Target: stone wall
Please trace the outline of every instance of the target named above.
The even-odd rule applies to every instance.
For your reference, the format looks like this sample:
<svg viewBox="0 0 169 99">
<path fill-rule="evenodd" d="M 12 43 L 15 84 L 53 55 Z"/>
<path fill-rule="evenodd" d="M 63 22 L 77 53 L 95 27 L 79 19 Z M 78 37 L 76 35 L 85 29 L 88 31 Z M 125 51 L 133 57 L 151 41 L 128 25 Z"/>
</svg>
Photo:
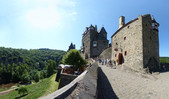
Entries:
<svg viewBox="0 0 169 99">
<path fill-rule="evenodd" d="M 160 65 L 159 58 L 159 43 L 158 32 L 157 30 L 153 30 L 152 24 L 152 20 L 150 15 L 147 15 L 143 16 L 143 24 L 142 22 L 143 26 L 143 61 L 144 59 L 143 63 L 145 68 L 147 68 L 148 67 L 150 71 L 158 71 L 160 69 L 159 65 L 160 67 L 159 63 Z"/>
<path fill-rule="evenodd" d="M 66 74 L 62 73 L 60 76 L 60 78 L 59 89 L 63 87 L 73 81 L 77 76 L 76 75 Z"/>
<path fill-rule="evenodd" d="M 97 80 L 98 76 L 97 78 L 98 71 L 97 73 L 98 68 L 98 64 L 97 63 L 93 63 L 91 67 L 88 67 L 86 71 L 85 71 L 71 82 L 65 86 L 61 88 L 53 93 L 47 96 L 42 97 L 39 99 L 96 99 L 97 84 Z"/>
<path fill-rule="evenodd" d="M 133 20 L 126 24 L 121 28 L 113 35 L 111 39 L 112 41 L 112 55 L 111 59 L 113 63 L 118 64 L 117 61 L 118 60 L 119 62 L 118 56 L 119 58 L 119 53 L 123 54 L 122 55 L 122 64 L 128 66 L 133 69 L 138 70 L 143 67 L 143 45 L 142 38 L 143 40 L 142 29 L 142 16 L 139 16 L 139 17 Z"/>
<path fill-rule="evenodd" d="M 82 55 L 85 59 L 86 58 L 90 57 L 90 46 L 91 44 L 90 39 L 90 35 L 85 35 L 84 37 L 83 35 L 82 42 L 82 47 L 84 44 L 84 53 L 82 53 Z"/>
<path fill-rule="evenodd" d="M 108 48 L 109 41 L 107 39 L 107 33 L 103 27 L 100 29 L 103 30 L 100 34 L 99 32 L 101 31 L 98 32 L 96 28 L 98 27 L 94 26 L 96 27 L 91 26 L 87 28 L 87 32 L 86 30 L 84 34 L 83 33 L 82 42 L 82 50 L 84 51 L 81 51 L 81 54 L 85 59 L 97 57 L 101 54 L 101 52 L 107 48 Z M 93 46 L 93 42 L 97 42 L 97 46 Z"/>
<path fill-rule="evenodd" d="M 148 67 L 150 71 L 157 71 L 160 69 L 159 64 L 159 45 L 158 30 L 154 30 L 152 26 L 152 20 L 150 14 L 148 14 L 143 16 L 139 15 L 139 17 L 129 22 L 119 29 L 117 31 L 112 37 L 112 54 L 111 58 L 115 66 L 116 65 L 123 65 L 128 66 L 133 69 L 137 71 L 141 70 L 144 68 Z M 120 56 L 121 58 L 118 57 Z"/>
<path fill-rule="evenodd" d="M 166 72 L 169 71 L 169 63 L 160 63 L 161 69 L 162 72 Z"/>
<path fill-rule="evenodd" d="M 97 43 L 97 47 L 93 47 L 93 45 L 91 45 L 91 52 L 93 53 L 91 53 L 93 57 L 97 57 L 107 48 L 108 48 L 109 41 L 107 40 L 108 41 L 102 40 L 98 40 Z"/>
<path fill-rule="evenodd" d="M 100 60 L 101 59 L 111 59 L 111 54 L 112 50 L 111 47 L 106 49 L 99 55 Z"/>
</svg>

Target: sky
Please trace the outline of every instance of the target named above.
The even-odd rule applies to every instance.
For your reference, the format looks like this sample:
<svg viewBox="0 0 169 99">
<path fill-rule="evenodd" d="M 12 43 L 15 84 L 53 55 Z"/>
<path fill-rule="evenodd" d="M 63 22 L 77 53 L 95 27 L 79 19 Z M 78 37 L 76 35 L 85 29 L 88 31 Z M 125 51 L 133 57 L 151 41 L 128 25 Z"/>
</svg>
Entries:
<svg viewBox="0 0 169 99">
<path fill-rule="evenodd" d="M 67 50 L 71 42 L 76 45 L 76 49 L 80 49 L 82 37 L 82 33 L 84 32 L 86 27 L 88 27 L 92 24 L 93 25 L 97 25 L 98 31 L 103 25 L 108 33 L 108 39 L 111 43 L 111 36 L 117 31 L 119 22 L 119 16 L 125 16 L 126 23 L 136 18 L 140 15 L 150 14 L 153 15 L 156 20 L 160 25 L 159 28 L 160 56 L 169 56 L 169 38 L 168 40 L 169 35 L 168 30 L 169 32 L 169 28 L 168 26 L 169 22 L 168 17 L 169 19 L 169 5 L 168 7 L 169 1 L 167 0 L 0 0 L 0 46 L 3 47 L 30 49 L 46 48 L 62 50 Z"/>
</svg>

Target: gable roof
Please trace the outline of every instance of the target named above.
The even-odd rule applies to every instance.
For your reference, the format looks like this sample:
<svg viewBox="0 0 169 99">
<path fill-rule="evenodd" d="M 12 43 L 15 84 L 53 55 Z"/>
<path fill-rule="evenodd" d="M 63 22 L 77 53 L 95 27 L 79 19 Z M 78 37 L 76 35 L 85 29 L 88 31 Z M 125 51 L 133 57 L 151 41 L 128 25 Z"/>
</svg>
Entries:
<svg viewBox="0 0 169 99">
<path fill-rule="evenodd" d="M 102 27 L 99 31 L 98 33 L 104 33 L 102 34 L 107 33 L 104 27 Z"/>
</svg>

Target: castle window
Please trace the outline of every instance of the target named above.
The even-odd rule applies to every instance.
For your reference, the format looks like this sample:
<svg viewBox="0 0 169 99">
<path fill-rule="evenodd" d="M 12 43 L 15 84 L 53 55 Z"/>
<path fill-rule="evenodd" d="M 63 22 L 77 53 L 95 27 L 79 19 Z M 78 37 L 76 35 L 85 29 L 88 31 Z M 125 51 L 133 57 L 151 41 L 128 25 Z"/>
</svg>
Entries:
<svg viewBox="0 0 169 99">
<path fill-rule="evenodd" d="M 117 45 L 118 45 L 117 41 L 116 44 Z"/>
<path fill-rule="evenodd" d="M 126 40 L 126 37 L 124 37 L 124 40 Z"/>
<path fill-rule="evenodd" d="M 158 31 L 158 28 L 159 24 L 157 23 L 152 23 L 152 25 L 153 29 Z"/>
<path fill-rule="evenodd" d="M 113 50 L 118 51 L 118 49 L 116 48 Z"/>
<path fill-rule="evenodd" d="M 127 51 L 125 51 L 124 55 L 126 56 L 127 55 Z"/>
<path fill-rule="evenodd" d="M 115 56 L 116 58 L 116 53 Z"/>
<path fill-rule="evenodd" d="M 97 41 L 93 41 L 93 47 L 96 47 L 97 45 Z"/>
<path fill-rule="evenodd" d="M 126 27 L 129 28 L 130 28 L 130 26 Z"/>
</svg>

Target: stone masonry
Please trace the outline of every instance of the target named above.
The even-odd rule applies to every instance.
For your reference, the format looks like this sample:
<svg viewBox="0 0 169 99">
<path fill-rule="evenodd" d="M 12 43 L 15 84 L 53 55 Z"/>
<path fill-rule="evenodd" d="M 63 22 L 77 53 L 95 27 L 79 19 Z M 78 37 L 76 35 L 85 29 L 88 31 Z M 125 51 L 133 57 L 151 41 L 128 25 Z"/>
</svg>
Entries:
<svg viewBox="0 0 169 99">
<path fill-rule="evenodd" d="M 104 81 L 104 79 L 108 79 L 108 81 L 112 87 L 113 90 L 115 94 L 118 98 L 117 99 L 168 99 L 169 97 L 169 85 L 168 87 L 169 78 L 168 80 L 169 72 L 159 73 L 161 74 L 156 73 L 150 74 L 144 74 L 137 72 L 131 72 L 118 69 L 113 69 L 104 65 L 100 65 L 101 69 L 105 75 L 107 77 L 102 77 L 101 79 L 103 82 L 102 86 L 104 89 L 108 85 L 106 81 Z M 115 99 L 117 98 L 103 98 L 106 99 Z M 107 97 L 111 95 L 110 94 L 106 95 Z M 106 88 L 103 92 L 107 90 Z"/>
<path fill-rule="evenodd" d="M 119 24 L 120 25 L 118 30 L 113 34 L 111 38 L 112 42 L 112 50 L 111 59 L 113 63 L 113 65 L 124 65 L 129 67 L 134 70 L 139 71 L 143 69 L 148 67 L 150 71 L 157 71 L 160 69 L 159 62 L 159 45 L 158 32 L 158 28 L 159 24 L 156 22 L 154 18 L 151 18 L 150 14 L 148 14 L 143 16 L 139 15 L 139 17 L 125 24 L 125 20 L 124 17 L 120 17 Z"/>
<path fill-rule="evenodd" d="M 97 28 L 96 24 L 95 27 L 91 25 L 90 27 L 86 27 L 86 29 L 84 33 L 83 34 L 82 41 L 81 54 L 85 59 L 97 57 L 99 56 L 101 52 L 107 48 L 108 48 L 109 42 L 107 39 L 107 33 L 104 27 L 103 27 L 98 31 L 97 32 Z"/>
</svg>

